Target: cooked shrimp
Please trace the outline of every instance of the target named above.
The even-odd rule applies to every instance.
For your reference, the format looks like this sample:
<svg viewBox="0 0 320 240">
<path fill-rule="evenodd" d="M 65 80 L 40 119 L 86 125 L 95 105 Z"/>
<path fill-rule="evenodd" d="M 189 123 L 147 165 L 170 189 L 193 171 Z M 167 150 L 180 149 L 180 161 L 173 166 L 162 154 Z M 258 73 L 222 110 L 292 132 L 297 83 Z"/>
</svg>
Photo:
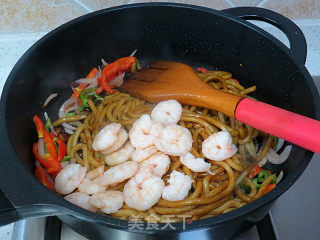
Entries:
<svg viewBox="0 0 320 240">
<path fill-rule="evenodd" d="M 131 158 L 133 161 L 140 162 L 146 159 L 158 151 L 158 149 L 153 145 L 152 145 L 148 147 L 141 149 L 143 148 L 136 148 L 134 152 L 132 153 Z"/>
<path fill-rule="evenodd" d="M 189 130 L 188 129 L 178 125 L 169 125 L 164 128 L 161 132 L 160 137 L 156 139 L 155 144 L 158 149 L 163 152 L 169 155 L 174 156 L 180 156 L 190 151 L 192 147 L 192 136 Z"/>
<path fill-rule="evenodd" d="M 162 194 L 162 198 L 171 201 L 176 201 L 185 199 L 187 197 L 192 184 L 192 180 L 189 176 L 175 170 L 170 174 L 170 178 L 168 181 L 169 185 L 165 187 Z"/>
<path fill-rule="evenodd" d="M 151 116 L 152 120 L 159 122 L 165 125 L 169 125 L 176 124 L 180 119 L 182 112 L 182 107 L 181 105 L 178 101 L 174 100 L 167 100 L 169 101 L 164 101 L 157 104 L 154 108 L 151 113 Z"/>
<path fill-rule="evenodd" d="M 147 159 L 140 163 L 140 168 L 149 168 L 151 169 L 153 174 L 158 177 L 161 177 L 168 171 L 170 162 L 170 158 L 165 154 L 161 152 L 158 152 L 154 154 Z"/>
<path fill-rule="evenodd" d="M 99 166 L 101 167 L 98 167 L 86 173 L 88 174 L 85 175 L 85 179 L 86 178 L 90 180 L 93 180 L 102 175 L 103 175 L 104 171 L 104 166 Z"/>
<path fill-rule="evenodd" d="M 232 138 L 229 132 L 225 131 L 219 131 L 221 132 L 214 133 L 204 140 L 202 144 L 202 149 L 203 155 L 207 158 L 211 160 L 217 161 L 221 161 L 229 158 L 233 156 L 237 151 L 237 147 L 233 144 L 232 143 Z"/>
<path fill-rule="evenodd" d="M 195 158 L 193 154 L 189 152 L 182 156 L 180 156 L 180 160 L 182 164 L 189 168 L 191 170 L 195 172 L 209 172 L 210 170 L 211 164 L 206 162 L 205 162 L 203 158 Z"/>
<path fill-rule="evenodd" d="M 84 178 L 87 170 L 86 167 L 83 167 L 79 164 L 70 164 L 61 170 L 58 174 L 55 179 L 55 189 L 58 193 L 63 194 L 68 194 L 74 191 L 80 184 Z"/>
<path fill-rule="evenodd" d="M 121 127 L 121 124 L 117 123 L 113 123 L 109 124 L 102 129 L 100 131 L 95 137 L 93 142 L 92 146 L 95 151 L 102 151 L 107 149 L 113 145 L 114 145 L 118 138 Z"/>
<path fill-rule="evenodd" d="M 120 149 L 127 140 L 128 138 L 128 134 L 124 128 L 122 127 L 119 132 L 118 137 L 116 141 L 112 146 L 105 150 L 104 150 L 100 152 L 104 155 L 110 154 Z"/>
<path fill-rule="evenodd" d="M 162 124 L 151 120 L 150 115 L 146 114 L 144 114 L 136 121 L 135 122 L 129 132 L 129 137 L 132 145 L 137 148 L 145 148 L 154 144 L 155 139 L 160 133 L 162 129 Z"/>
<path fill-rule="evenodd" d="M 80 192 L 75 192 L 65 196 L 64 199 L 80 207 L 93 212 L 96 212 L 98 208 L 94 206 L 89 202 L 90 196 L 84 193 Z"/>
<path fill-rule="evenodd" d="M 86 178 L 82 181 L 82 183 L 78 186 L 78 190 L 83 193 L 85 193 L 90 195 L 104 191 L 105 191 L 107 187 L 96 182 L 97 181 L 92 181 Z"/>
<path fill-rule="evenodd" d="M 138 169 L 138 163 L 137 163 L 133 161 L 128 161 L 121 164 L 115 166 L 111 168 L 104 172 L 104 175 L 99 177 L 95 180 L 98 184 L 107 186 L 114 185 L 132 177 L 137 171 Z"/>
<path fill-rule="evenodd" d="M 139 210 L 144 211 L 150 208 L 157 203 L 161 196 L 164 186 L 163 180 L 159 177 L 154 176 L 149 168 L 142 168 L 144 169 L 139 169 L 138 173 L 125 184 L 123 193 L 124 195 L 124 200 L 127 205 L 132 208 Z"/>
<path fill-rule="evenodd" d="M 123 192 L 119 191 L 108 190 L 108 191 L 96 193 L 97 194 L 92 195 L 90 199 L 89 198 L 89 203 L 98 208 L 103 212 L 107 214 L 113 213 L 117 211 L 123 206 L 124 201 Z"/>
<path fill-rule="evenodd" d="M 117 151 L 105 156 L 105 161 L 107 165 L 113 166 L 126 162 L 131 156 L 134 150 L 134 148 L 129 141 L 124 146 Z"/>
</svg>

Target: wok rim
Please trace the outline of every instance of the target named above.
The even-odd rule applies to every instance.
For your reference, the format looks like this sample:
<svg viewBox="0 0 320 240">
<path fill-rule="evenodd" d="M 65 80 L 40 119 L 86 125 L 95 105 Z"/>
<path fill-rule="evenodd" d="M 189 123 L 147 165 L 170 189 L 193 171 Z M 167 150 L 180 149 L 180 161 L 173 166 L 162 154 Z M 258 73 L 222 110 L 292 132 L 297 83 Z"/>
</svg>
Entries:
<svg viewBox="0 0 320 240">
<path fill-rule="evenodd" d="M 74 24 L 79 24 L 86 21 L 86 19 L 93 18 L 98 15 L 130 8 L 153 7 L 170 7 L 182 9 L 186 8 L 201 12 L 205 12 L 225 18 L 229 19 L 263 35 L 263 37 L 267 38 L 275 44 L 293 61 L 304 77 L 306 83 L 310 88 L 315 110 L 314 115 L 314 119 L 320 119 L 320 100 L 318 92 L 310 86 L 315 86 L 312 79 L 305 66 L 297 61 L 288 49 L 281 42 L 272 40 L 259 29 L 249 22 L 220 11 L 204 7 L 185 4 L 173 3 L 140 3 L 125 5 L 104 9 L 78 17 L 56 28 L 48 33 L 29 48 L 19 60 L 11 71 L 4 85 L 1 97 L 0 106 L 0 116 L 5 116 L 8 93 L 12 82 L 14 81 L 16 73 L 24 62 L 32 52 L 37 51 L 37 47 L 52 37 L 58 32 L 64 31 Z M 179 233 L 183 231 L 182 227 L 182 223 L 172 223 L 176 230 L 162 231 L 134 230 L 132 231 L 128 229 L 128 221 L 113 218 L 109 216 L 93 213 L 72 204 L 52 192 L 40 183 L 18 158 L 11 143 L 6 125 L 6 117 L 0 117 L 0 128 L 4 130 L 2 135 L 0 135 L 0 142 L 7 144 L 5 149 L 2 145 L 0 149 L 10 151 L 4 153 L 9 157 L 13 157 L 12 164 L 24 173 L 26 179 L 35 190 L 40 190 L 47 200 L 47 202 L 37 200 L 31 203 L 37 205 L 45 205 L 49 207 L 58 209 L 59 213 L 63 209 L 76 218 L 82 218 L 87 221 L 93 222 L 126 231 L 138 233 L 149 234 Z M 313 155 L 312 153 L 306 149 L 301 161 L 295 170 L 283 179 L 281 183 L 270 193 L 242 207 L 227 213 L 213 217 L 193 222 L 185 231 L 192 231 L 210 228 L 226 222 L 231 222 L 242 216 L 247 215 L 268 204 L 277 198 L 292 186 L 295 181 L 299 178 L 307 166 Z M 8 196 L 10 200 L 12 197 L 11 185 L 1 185 L 1 188 Z M 3 177 L 13 177 L 8 170 Z M 160 228 L 165 225 L 159 223 Z M 23 188 L 18 190 L 23 192 Z M 0 172 L 4 172 L 2 168 Z"/>
</svg>

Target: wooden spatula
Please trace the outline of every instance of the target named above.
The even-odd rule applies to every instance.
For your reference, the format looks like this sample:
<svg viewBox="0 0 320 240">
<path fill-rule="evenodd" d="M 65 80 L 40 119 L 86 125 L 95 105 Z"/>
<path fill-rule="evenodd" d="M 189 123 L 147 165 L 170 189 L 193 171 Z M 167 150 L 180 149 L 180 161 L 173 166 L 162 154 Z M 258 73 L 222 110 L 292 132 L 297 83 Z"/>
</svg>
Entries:
<svg viewBox="0 0 320 240">
<path fill-rule="evenodd" d="M 284 139 L 314 152 L 320 153 L 320 122 L 258 101 L 248 98 L 244 98 L 220 91 L 208 85 L 201 80 L 190 66 L 178 62 L 158 61 L 151 64 L 149 68 L 136 72 L 125 81 L 120 88 L 134 96 L 145 100 L 154 103 L 165 100 L 174 99 L 183 104 L 193 105 L 216 110 L 262 131 L 266 132 Z"/>
</svg>

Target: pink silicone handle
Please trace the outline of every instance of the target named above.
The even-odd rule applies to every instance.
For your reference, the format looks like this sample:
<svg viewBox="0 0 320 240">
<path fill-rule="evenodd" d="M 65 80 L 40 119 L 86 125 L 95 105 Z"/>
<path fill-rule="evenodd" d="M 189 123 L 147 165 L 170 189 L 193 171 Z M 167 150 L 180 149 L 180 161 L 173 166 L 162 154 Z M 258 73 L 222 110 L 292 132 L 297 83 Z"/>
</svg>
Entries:
<svg viewBox="0 0 320 240">
<path fill-rule="evenodd" d="M 286 140 L 307 149 L 320 154 L 320 122 L 279 108 L 248 98 L 244 98 L 238 103 L 235 113 L 236 119 L 255 128 Z"/>
</svg>

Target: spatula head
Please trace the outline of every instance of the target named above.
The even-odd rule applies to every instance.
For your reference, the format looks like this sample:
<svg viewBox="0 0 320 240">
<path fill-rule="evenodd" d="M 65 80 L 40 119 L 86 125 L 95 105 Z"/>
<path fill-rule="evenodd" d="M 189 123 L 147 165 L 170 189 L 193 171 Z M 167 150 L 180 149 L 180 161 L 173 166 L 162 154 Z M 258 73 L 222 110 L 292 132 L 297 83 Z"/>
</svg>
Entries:
<svg viewBox="0 0 320 240">
<path fill-rule="evenodd" d="M 198 86 L 207 87 L 199 78 L 192 68 L 185 64 L 177 62 L 160 61 L 156 61 L 151 64 L 146 68 L 136 72 L 129 76 L 129 78 L 125 80 L 124 84 L 119 88 L 125 91 L 136 97 L 155 103 L 164 100 L 171 99 L 175 99 L 179 96 L 189 94 L 191 86 Z"/>
<path fill-rule="evenodd" d="M 183 104 L 205 107 L 219 111 L 229 116 L 234 117 L 234 111 L 241 97 L 226 93 L 218 90 L 210 86 L 201 80 L 190 66 L 178 62 L 158 61 L 153 63 L 147 68 L 133 74 L 123 82 L 125 83 L 119 89 L 131 94 L 131 95 L 149 102 L 155 103 L 166 100 L 174 99 Z"/>
</svg>

